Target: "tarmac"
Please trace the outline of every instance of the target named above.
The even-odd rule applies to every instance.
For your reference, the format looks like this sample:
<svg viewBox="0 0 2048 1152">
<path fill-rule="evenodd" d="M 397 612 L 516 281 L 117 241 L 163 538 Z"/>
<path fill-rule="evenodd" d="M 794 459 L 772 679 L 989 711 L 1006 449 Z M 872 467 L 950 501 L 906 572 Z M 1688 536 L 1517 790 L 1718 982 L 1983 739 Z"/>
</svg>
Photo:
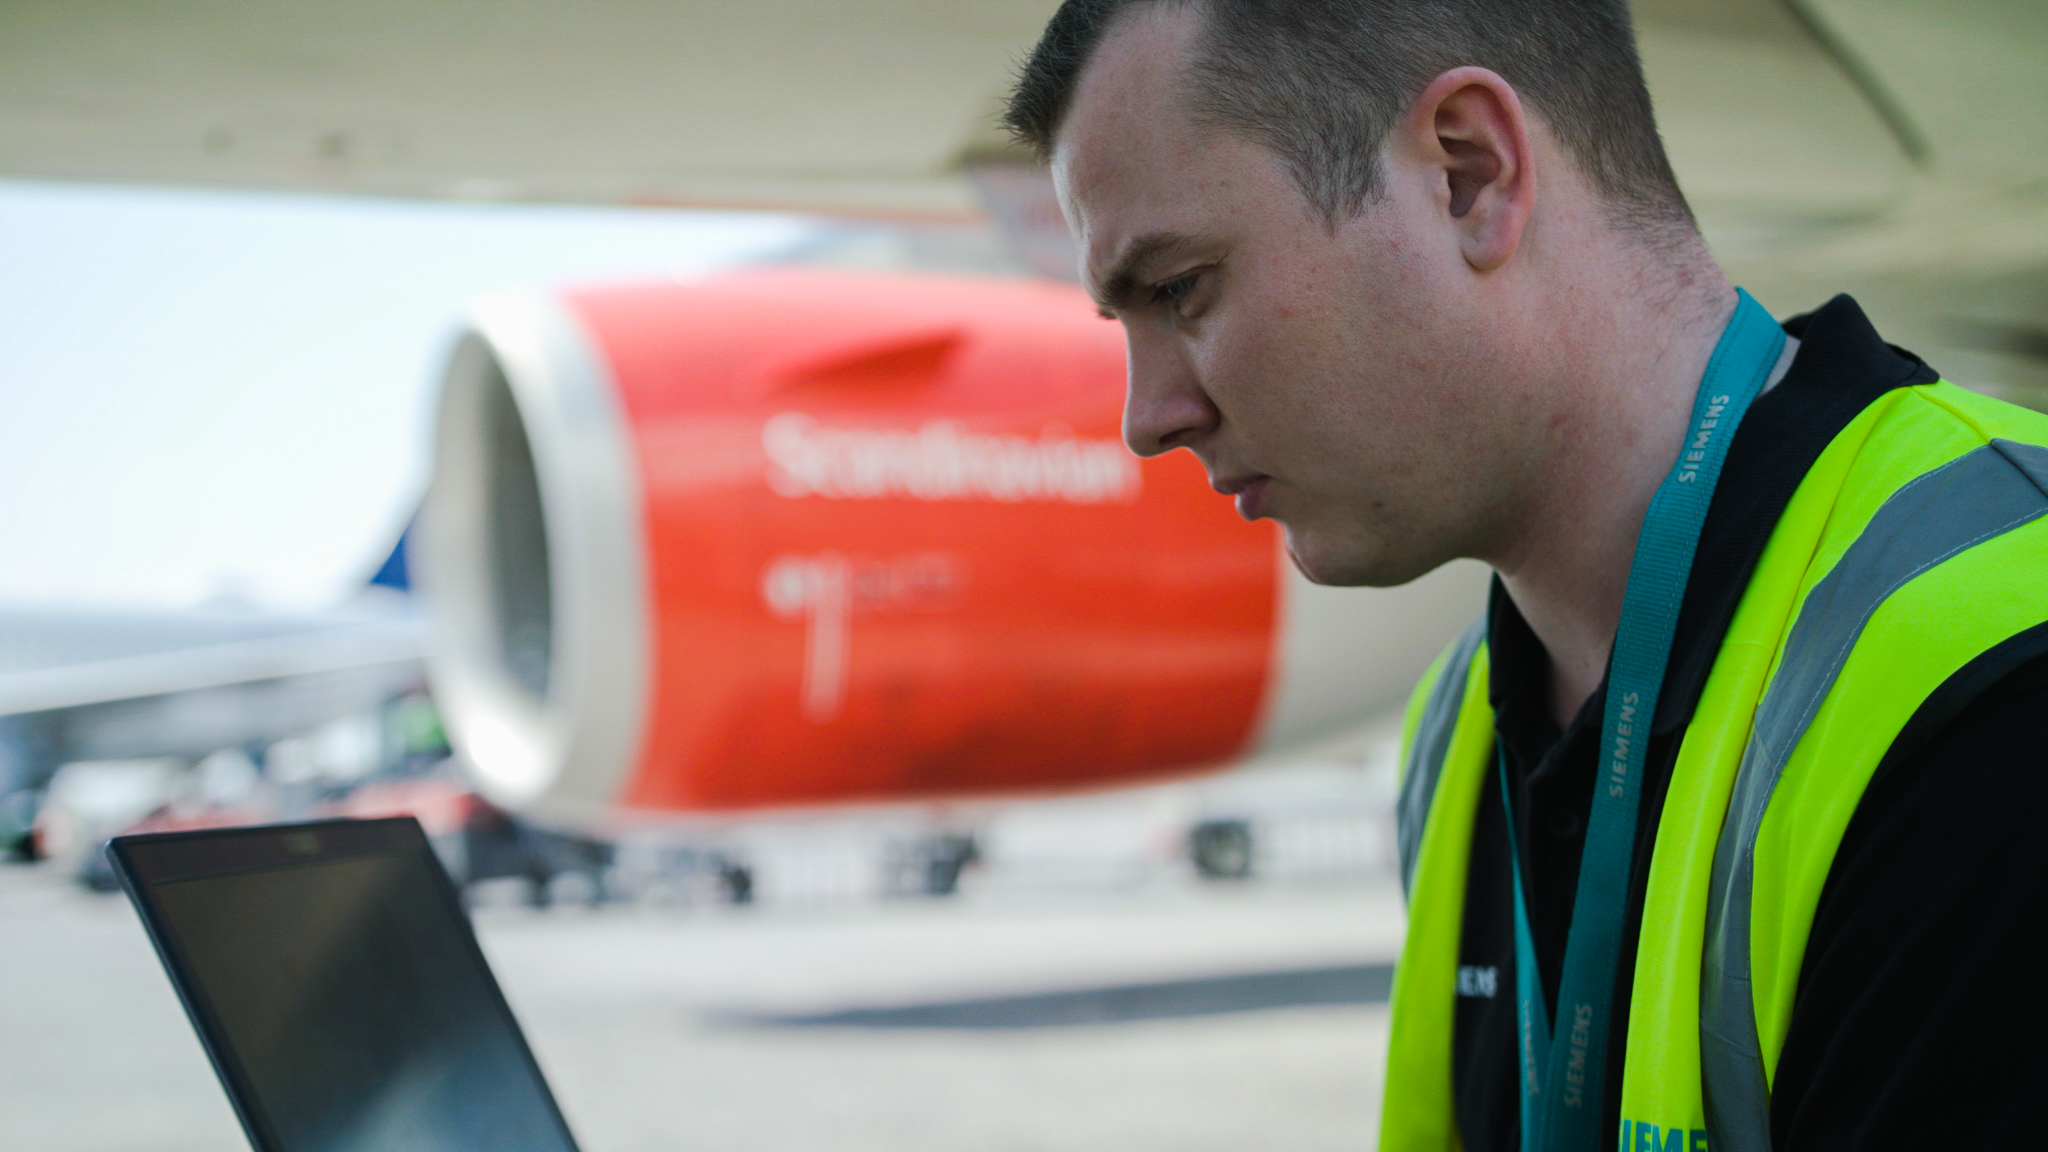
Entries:
<svg viewBox="0 0 2048 1152">
<path fill-rule="evenodd" d="M 1248 1148 L 1354 1152 L 1374 1146 L 1387 1029 L 1386 988 L 1403 921 L 1398 893 L 1383 872 L 1284 882 L 1205 883 L 1181 872 L 1157 870 L 1135 881 L 1091 888 L 969 884 L 954 898 L 850 899 L 741 908 L 639 904 L 535 910 L 491 900 L 475 914 L 479 936 L 584 1152 L 794 1152 L 798 1150 L 1235 1152 Z M 86 892 L 41 868 L 5 867 L 0 884 L 0 1146 L 79 1152 L 196 1152 L 248 1146 L 127 901 Z"/>
</svg>

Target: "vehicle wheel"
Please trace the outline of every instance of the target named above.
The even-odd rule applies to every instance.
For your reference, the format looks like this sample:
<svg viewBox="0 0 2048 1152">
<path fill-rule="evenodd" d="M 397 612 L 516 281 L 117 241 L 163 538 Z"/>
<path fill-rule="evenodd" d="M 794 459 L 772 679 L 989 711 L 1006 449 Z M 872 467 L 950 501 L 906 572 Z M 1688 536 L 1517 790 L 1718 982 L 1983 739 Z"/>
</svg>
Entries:
<svg viewBox="0 0 2048 1152">
<path fill-rule="evenodd" d="M 963 870 L 979 859 L 978 845 L 973 837 L 960 835 L 935 836 L 925 847 L 925 893 L 931 896 L 949 896 L 956 893 Z"/>
<path fill-rule="evenodd" d="M 719 867 L 719 880 L 727 902 L 733 905 L 747 905 L 753 902 L 754 879 L 750 868 L 741 865 L 726 863 Z"/>
<path fill-rule="evenodd" d="M 1198 824 L 1191 830 L 1189 838 L 1190 854 L 1199 874 L 1207 880 L 1242 880 L 1251 876 L 1253 869 L 1253 844 L 1249 823 L 1242 820 L 1212 820 Z"/>
</svg>

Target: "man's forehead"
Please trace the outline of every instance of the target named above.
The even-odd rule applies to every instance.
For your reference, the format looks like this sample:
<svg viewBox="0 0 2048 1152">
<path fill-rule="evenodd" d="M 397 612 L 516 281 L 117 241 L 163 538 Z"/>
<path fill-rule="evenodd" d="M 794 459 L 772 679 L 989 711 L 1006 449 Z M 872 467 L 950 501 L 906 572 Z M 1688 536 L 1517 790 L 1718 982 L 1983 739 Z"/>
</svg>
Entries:
<svg viewBox="0 0 2048 1152">
<path fill-rule="evenodd" d="M 1133 148 L 1166 137 L 1191 134 L 1182 81 L 1199 24 L 1191 9 L 1151 2 L 1134 6 L 1119 17 L 1097 46 L 1077 78 L 1073 95 L 1051 144 L 1054 167 L 1074 172 L 1083 180 L 1095 179 L 1094 169 L 1129 156 Z"/>
</svg>

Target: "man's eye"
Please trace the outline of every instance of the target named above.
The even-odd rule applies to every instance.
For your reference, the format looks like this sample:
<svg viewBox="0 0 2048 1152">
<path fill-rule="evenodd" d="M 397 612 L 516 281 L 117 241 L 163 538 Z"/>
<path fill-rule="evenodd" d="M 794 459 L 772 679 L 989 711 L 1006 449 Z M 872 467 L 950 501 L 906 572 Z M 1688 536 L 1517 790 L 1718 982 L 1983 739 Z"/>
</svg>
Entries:
<svg viewBox="0 0 2048 1152">
<path fill-rule="evenodd" d="M 1177 309 L 1184 304 L 1191 293 L 1199 274 L 1190 273 L 1161 283 L 1156 286 L 1154 292 L 1154 301 L 1167 303 Z"/>
</svg>

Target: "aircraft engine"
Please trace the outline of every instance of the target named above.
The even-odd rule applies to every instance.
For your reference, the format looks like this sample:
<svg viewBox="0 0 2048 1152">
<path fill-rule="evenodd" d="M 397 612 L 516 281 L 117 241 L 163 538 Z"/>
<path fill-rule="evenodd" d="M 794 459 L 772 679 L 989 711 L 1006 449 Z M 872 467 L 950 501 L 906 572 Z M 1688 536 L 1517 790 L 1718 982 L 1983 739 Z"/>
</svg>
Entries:
<svg viewBox="0 0 2048 1152">
<path fill-rule="evenodd" d="M 1121 334 L 1073 287 L 1043 282 L 786 270 L 484 301 L 451 359 L 440 399 L 435 468 L 420 545 L 420 578 L 438 627 L 430 671 L 453 738 L 492 799 L 555 818 L 586 821 L 633 810 L 695 812 L 1039 792 L 1131 782 L 1215 765 L 1340 729 L 1393 706 L 1429 659 L 1482 605 L 1476 568 L 1453 568 L 1398 591 L 1318 589 L 1292 573 L 1272 524 L 1241 522 L 1188 452 L 1140 462 L 1118 440 L 1124 366 Z"/>
</svg>

